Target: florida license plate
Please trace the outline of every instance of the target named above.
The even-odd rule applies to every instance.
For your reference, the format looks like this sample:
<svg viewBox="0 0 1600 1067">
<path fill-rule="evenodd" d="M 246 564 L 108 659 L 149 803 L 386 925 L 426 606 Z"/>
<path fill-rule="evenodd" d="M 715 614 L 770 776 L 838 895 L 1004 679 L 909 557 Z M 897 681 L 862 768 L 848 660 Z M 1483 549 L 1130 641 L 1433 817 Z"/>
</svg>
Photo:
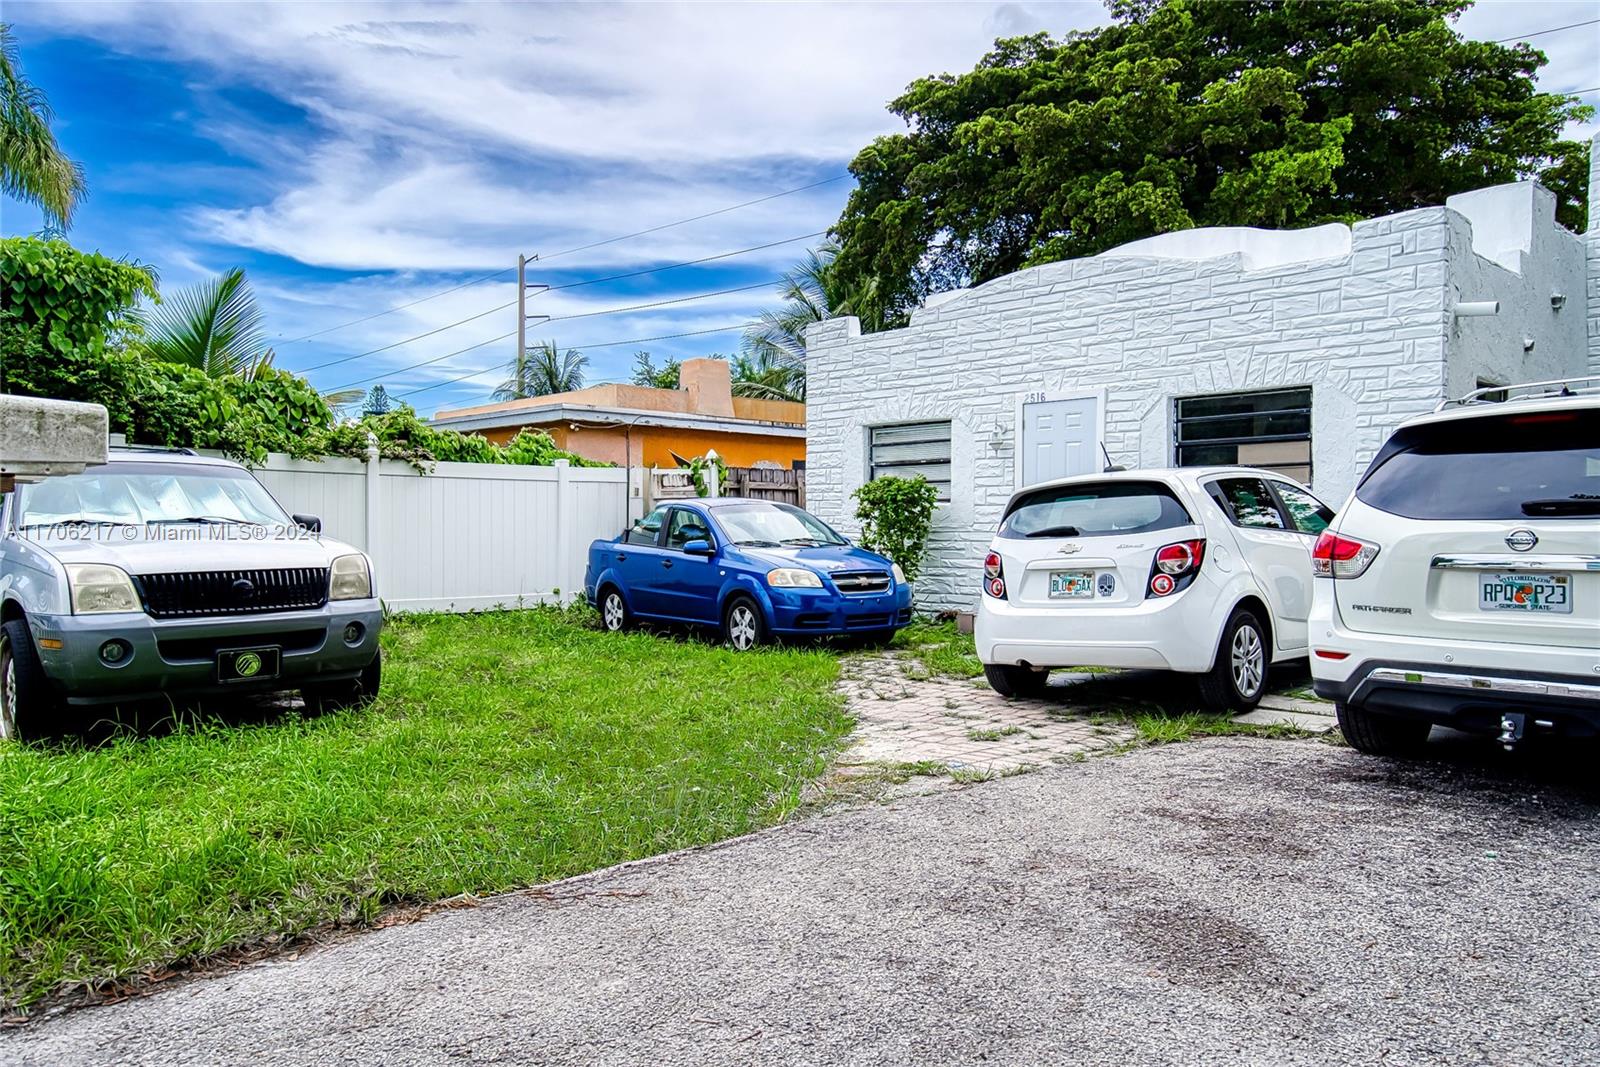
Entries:
<svg viewBox="0 0 1600 1067">
<path fill-rule="evenodd" d="M 1489 573 L 1481 576 L 1479 590 L 1479 610 L 1500 612 L 1511 611 L 1560 614 L 1570 614 L 1573 610 L 1571 583 L 1568 575 L 1550 575 L 1503 573 Z"/>
<path fill-rule="evenodd" d="M 219 682 L 240 682 L 276 678 L 279 674 L 281 649 L 277 646 L 220 650 L 217 654 L 217 674 Z"/>
<path fill-rule="evenodd" d="M 1095 594 L 1095 571 L 1052 571 L 1050 575 L 1049 597 L 1054 598 L 1092 598 Z"/>
</svg>

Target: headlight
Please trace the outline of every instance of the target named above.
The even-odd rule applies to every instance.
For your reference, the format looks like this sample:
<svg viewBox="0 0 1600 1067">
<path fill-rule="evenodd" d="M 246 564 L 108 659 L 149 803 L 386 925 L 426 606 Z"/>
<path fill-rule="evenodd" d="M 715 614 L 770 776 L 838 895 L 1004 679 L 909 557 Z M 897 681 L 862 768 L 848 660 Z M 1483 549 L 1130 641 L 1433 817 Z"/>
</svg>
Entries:
<svg viewBox="0 0 1600 1067">
<path fill-rule="evenodd" d="M 891 563 L 891 572 L 895 582 L 898 584 L 907 584 L 907 580 L 903 571 L 898 563 Z"/>
<path fill-rule="evenodd" d="M 370 573 L 366 557 L 358 552 L 337 557 L 331 564 L 330 575 L 329 600 L 365 599 L 372 596 L 372 586 Z"/>
<path fill-rule="evenodd" d="M 142 607 L 130 577 L 125 571 L 115 566 L 90 564 L 67 564 L 67 571 L 73 611 L 77 614 L 86 614 L 141 611 Z"/>
<path fill-rule="evenodd" d="M 767 578 L 769 585 L 775 588 L 822 588 L 820 576 L 810 570 L 790 568 L 779 568 L 768 573 Z"/>
</svg>

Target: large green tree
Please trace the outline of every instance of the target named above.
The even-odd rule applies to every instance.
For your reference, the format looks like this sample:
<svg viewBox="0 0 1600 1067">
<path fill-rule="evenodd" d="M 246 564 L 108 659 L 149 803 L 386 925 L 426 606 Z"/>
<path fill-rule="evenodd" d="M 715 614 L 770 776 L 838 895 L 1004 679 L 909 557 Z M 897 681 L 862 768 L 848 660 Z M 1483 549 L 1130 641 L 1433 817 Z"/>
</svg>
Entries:
<svg viewBox="0 0 1600 1067">
<path fill-rule="evenodd" d="M 33 203 L 42 210 L 49 225 L 63 229 L 70 225 L 72 214 L 87 189 L 81 166 L 71 160 L 59 146 L 51 129 L 52 112 L 43 92 L 24 78 L 11 26 L 0 22 L 0 190 L 17 199 Z"/>
<path fill-rule="evenodd" d="M 1584 145 L 1561 139 L 1564 125 L 1593 113 L 1573 98 L 1538 91 L 1533 77 L 1546 60 L 1536 48 L 1465 40 L 1450 24 L 1471 0 L 1367 0 L 1343 3 L 1276 0 L 1109 0 L 1112 25 L 1058 39 L 1045 34 L 1000 40 L 970 73 L 920 78 L 889 106 L 910 132 L 882 137 L 859 153 L 850 167 L 859 183 L 834 230 L 842 246 L 833 269 L 841 286 L 871 288 L 888 321 L 898 321 L 928 293 L 988 280 L 1028 265 L 1087 255 L 1154 233 L 1211 225 L 1293 227 L 1352 220 L 1435 204 L 1454 193 L 1536 175 L 1558 195 L 1560 220 L 1581 229 L 1584 209 Z"/>
</svg>

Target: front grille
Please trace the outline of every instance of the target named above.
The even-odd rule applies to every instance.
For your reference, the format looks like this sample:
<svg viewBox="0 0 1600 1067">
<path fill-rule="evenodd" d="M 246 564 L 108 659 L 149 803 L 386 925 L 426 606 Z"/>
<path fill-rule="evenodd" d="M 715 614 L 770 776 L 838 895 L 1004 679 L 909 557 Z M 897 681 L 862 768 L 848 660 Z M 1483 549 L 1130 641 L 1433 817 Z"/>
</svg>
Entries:
<svg viewBox="0 0 1600 1067">
<path fill-rule="evenodd" d="M 325 628 L 291 630 L 190 638 L 158 638 L 157 646 L 161 659 L 172 662 L 213 660 L 219 650 L 245 647 L 279 646 L 284 653 L 306 652 L 320 647 L 328 635 Z"/>
<path fill-rule="evenodd" d="M 875 613 L 871 614 L 849 615 L 845 616 L 845 625 L 847 629 L 874 629 L 887 627 L 891 624 L 893 617 L 890 613 Z"/>
<path fill-rule="evenodd" d="M 320 608 L 327 600 L 328 574 L 327 568 L 278 568 L 156 574 L 135 576 L 146 611 L 153 617 L 167 618 L 247 614 Z"/>
<path fill-rule="evenodd" d="M 891 575 L 881 571 L 852 571 L 835 573 L 830 577 L 841 593 L 852 594 L 881 593 L 889 589 L 891 584 Z"/>
</svg>

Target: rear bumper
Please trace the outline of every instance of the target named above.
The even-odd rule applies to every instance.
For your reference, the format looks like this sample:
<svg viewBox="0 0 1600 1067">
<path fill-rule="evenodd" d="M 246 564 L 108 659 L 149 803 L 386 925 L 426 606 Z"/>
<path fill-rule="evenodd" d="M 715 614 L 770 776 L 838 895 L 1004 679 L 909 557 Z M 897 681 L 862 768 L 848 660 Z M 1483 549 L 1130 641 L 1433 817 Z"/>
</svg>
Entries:
<svg viewBox="0 0 1600 1067">
<path fill-rule="evenodd" d="M 1499 731 L 1501 715 L 1507 712 L 1523 712 L 1545 731 L 1575 736 L 1600 735 L 1600 681 L 1523 671 L 1470 672 L 1422 664 L 1372 660 L 1343 681 L 1314 678 L 1314 691 L 1322 698 L 1403 718 L 1421 720 L 1469 732 L 1488 733 Z"/>
<path fill-rule="evenodd" d="M 1208 587 L 1197 586 L 1169 598 L 1144 600 L 1127 607 L 1074 608 L 1054 605 L 1024 606 L 983 595 L 975 622 L 977 656 L 986 665 L 1025 665 L 1041 668 L 1087 666 L 1160 669 L 1199 674 L 1212 668 L 1221 623 L 1215 598 L 1188 594 Z"/>
<path fill-rule="evenodd" d="M 1332 617 L 1330 598 L 1319 588 L 1310 621 L 1313 685 L 1319 696 L 1352 706 L 1475 732 L 1497 732 L 1501 713 L 1514 710 L 1548 722 L 1552 731 L 1580 735 L 1600 733 L 1600 650 L 1482 642 L 1455 642 L 1347 630 Z M 1327 654 L 1344 655 L 1343 659 L 1328 659 Z"/>
<path fill-rule="evenodd" d="M 43 670 L 70 705 L 88 705 L 180 695 L 187 696 L 294 689 L 306 683 L 354 678 L 377 656 L 383 613 L 375 599 L 330 602 L 318 610 L 197 619 L 157 620 L 143 613 L 84 616 L 28 616 Z M 272 679 L 218 683 L 215 650 L 257 646 L 281 646 L 280 672 Z M 131 651 L 113 666 L 101 660 L 100 647 L 113 638 L 125 642 Z M 344 630 L 354 622 L 362 632 L 356 642 L 346 641 Z M 62 642 L 59 649 L 44 648 L 42 638 Z"/>
</svg>

